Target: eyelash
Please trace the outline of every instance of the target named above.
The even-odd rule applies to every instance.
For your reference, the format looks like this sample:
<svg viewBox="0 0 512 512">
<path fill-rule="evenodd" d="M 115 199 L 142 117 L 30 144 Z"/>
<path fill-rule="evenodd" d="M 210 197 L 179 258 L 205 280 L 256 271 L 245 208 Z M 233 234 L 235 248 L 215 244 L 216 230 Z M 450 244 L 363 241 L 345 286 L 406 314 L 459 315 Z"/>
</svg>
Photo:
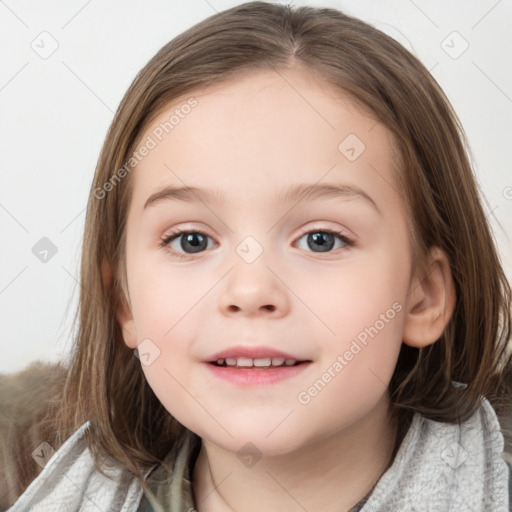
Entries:
<svg viewBox="0 0 512 512">
<path fill-rule="evenodd" d="M 209 238 L 211 238 L 203 232 L 198 230 L 177 230 L 170 233 L 161 239 L 160 246 L 169 250 L 180 259 L 191 259 L 195 254 L 183 254 L 171 249 L 168 245 L 169 243 L 180 236 L 187 234 L 199 234 Z M 301 239 L 305 234 L 314 233 L 327 233 L 337 235 L 342 240 L 346 247 L 352 247 L 356 245 L 354 241 L 346 236 L 342 231 L 326 228 L 319 229 L 312 229 L 304 231 L 298 236 L 297 240 Z"/>
</svg>

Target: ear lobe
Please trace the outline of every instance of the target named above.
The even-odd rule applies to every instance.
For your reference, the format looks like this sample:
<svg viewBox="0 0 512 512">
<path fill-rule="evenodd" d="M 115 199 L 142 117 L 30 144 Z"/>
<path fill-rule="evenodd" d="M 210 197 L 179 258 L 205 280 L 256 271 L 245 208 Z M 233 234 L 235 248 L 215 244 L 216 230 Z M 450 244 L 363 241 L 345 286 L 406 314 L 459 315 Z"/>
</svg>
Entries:
<svg viewBox="0 0 512 512">
<path fill-rule="evenodd" d="M 455 309 L 456 295 L 451 269 L 448 258 L 444 252 L 439 247 L 433 247 L 430 252 L 430 264 L 426 274 L 421 279 L 416 275 L 411 283 L 406 304 L 406 309 L 404 325 L 402 336 L 403 342 L 410 346 L 421 348 L 436 342 L 442 334 L 450 320 Z"/>
<path fill-rule="evenodd" d="M 138 346 L 137 337 L 135 326 L 135 324 L 131 310 L 124 297 L 122 297 L 119 305 L 116 312 L 116 317 L 122 330 L 123 339 L 125 343 L 129 348 L 134 349 Z"/>
<path fill-rule="evenodd" d="M 131 312 L 131 308 L 125 297 L 125 292 L 122 291 L 117 308 L 116 309 L 116 318 L 121 328 L 124 342 L 130 348 L 135 349 L 137 346 L 137 338 L 133 316 Z M 106 290 L 111 290 L 113 283 L 114 272 L 111 264 L 107 261 L 103 261 L 101 265 L 101 271 L 103 284 Z M 120 287 L 123 291 L 127 288 L 124 286 Z M 123 285 L 126 283 L 126 280 L 122 280 Z"/>
</svg>

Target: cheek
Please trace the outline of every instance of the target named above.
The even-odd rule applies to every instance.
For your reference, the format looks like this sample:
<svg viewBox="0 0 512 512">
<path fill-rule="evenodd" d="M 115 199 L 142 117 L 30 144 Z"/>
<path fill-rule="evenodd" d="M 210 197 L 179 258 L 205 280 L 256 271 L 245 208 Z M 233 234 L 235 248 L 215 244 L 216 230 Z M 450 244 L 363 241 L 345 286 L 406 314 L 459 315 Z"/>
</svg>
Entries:
<svg viewBox="0 0 512 512">
<path fill-rule="evenodd" d="M 294 291 L 309 308 L 310 312 L 317 316 L 320 321 L 317 326 L 323 333 L 326 340 L 333 346 L 345 343 L 372 325 L 379 321 L 382 315 L 386 315 L 386 320 L 393 320 L 398 309 L 402 309 L 407 287 L 407 262 L 403 260 L 387 247 L 366 253 L 355 254 L 353 258 L 348 258 L 334 270 L 324 268 L 315 273 L 314 278 L 301 276 L 291 277 L 294 283 Z M 386 332 L 391 329 L 386 321 Z M 398 323 L 393 321 L 393 326 Z"/>
<path fill-rule="evenodd" d="M 358 259 L 327 280 L 315 280 L 316 292 L 311 292 L 308 296 L 317 316 L 323 320 L 326 326 L 318 325 L 322 335 L 317 338 L 322 354 L 318 376 L 318 399 L 311 400 L 328 408 L 328 403 L 334 403 L 337 411 L 344 408 L 362 407 L 378 397 L 387 387 L 395 368 L 402 341 L 404 306 L 407 278 L 403 271 L 407 266 L 390 251 L 378 251 L 363 259 Z M 306 393 L 305 401 L 313 397 L 316 390 L 312 388 L 311 393 Z M 318 291 L 318 286 L 329 291 L 322 296 Z"/>
<path fill-rule="evenodd" d="M 133 304 L 134 314 L 140 335 L 147 337 L 150 333 L 158 338 L 163 338 L 168 336 L 181 321 L 187 321 L 187 314 L 191 309 L 208 290 L 211 286 L 207 280 L 194 278 L 194 274 L 178 268 L 169 266 L 162 262 L 156 263 L 148 262 L 136 269 L 133 275 Z"/>
<path fill-rule="evenodd" d="M 148 345 L 157 355 L 149 366 L 142 365 L 143 371 L 149 384 L 165 408 L 179 420 L 183 411 L 191 411 L 198 404 L 191 398 L 201 392 L 197 388 L 197 380 L 189 370 L 198 362 L 193 352 L 194 342 L 205 325 L 201 322 L 202 300 L 212 287 L 211 279 L 198 277 L 196 273 L 179 271 L 176 266 L 172 268 L 161 263 L 143 265 L 133 279 L 133 308 L 139 343 L 149 339 Z"/>
<path fill-rule="evenodd" d="M 314 423 L 323 426 L 325 434 L 348 426 L 362 417 L 378 403 L 386 392 L 391 378 L 395 369 L 401 345 L 401 333 L 403 321 L 403 309 L 395 302 L 395 308 L 384 309 L 383 321 L 380 317 L 376 320 L 366 312 L 357 318 L 349 313 L 340 316 L 336 326 L 341 335 L 331 339 L 328 346 L 324 346 L 324 355 L 317 366 L 317 371 L 305 382 L 296 398 L 297 408 L 304 419 L 305 425 Z M 345 334 L 352 331 L 353 335 Z"/>
</svg>

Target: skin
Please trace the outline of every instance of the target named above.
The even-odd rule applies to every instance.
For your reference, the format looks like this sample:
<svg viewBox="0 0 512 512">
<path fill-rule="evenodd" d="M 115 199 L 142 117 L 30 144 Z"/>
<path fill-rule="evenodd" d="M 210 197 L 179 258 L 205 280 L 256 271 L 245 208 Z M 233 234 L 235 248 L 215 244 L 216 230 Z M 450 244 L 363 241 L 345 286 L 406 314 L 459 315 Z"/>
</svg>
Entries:
<svg viewBox="0 0 512 512">
<path fill-rule="evenodd" d="M 348 510 L 372 488 L 390 464 L 397 429 L 390 419 L 388 389 L 402 342 L 421 348 L 437 341 L 454 310 L 455 294 L 448 259 L 439 248 L 431 248 L 429 272 L 412 276 L 406 212 L 402 196 L 397 192 L 393 143 L 388 131 L 346 97 L 303 70 L 256 71 L 172 101 L 140 139 L 144 139 L 193 94 L 199 104 L 133 169 L 134 189 L 127 222 L 127 272 L 129 301 L 117 312 L 127 346 L 133 349 L 146 338 L 161 352 L 150 365 L 141 365 L 149 384 L 168 412 L 204 440 L 193 474 L 194 494 L 198 511 L 259 511 L 263 502 L 267 511 Z M 268 345 L 313 362 L 297 377 L 266 386 L 244 388 L 213 377 L 202 361 L 213 353 L 237 344 Z M 299 402 L 297 397 L 323 375 L 366 327 L 372 326 L 396 302 L 402 308 L 307 405 Z M 296 183 L 346 183 L 360 187 L 375 201 L 380 213 L 358 197 L 327 198 L 289 203 L 277 200 L 275 195 Z M 218 203 L 163 201 L 143 211 L 145 200 L 157 189 L 166 184 L 220 188 L 227 199 Z M 175 253 L 187 254 L 177 238 L 166 248 L 159 247 L 160 240 L 176 227 L 207 234 L 208 248 L 181 261 Z M 308 234 L 328 228 L 339 229 L 357 245 L 349 247 L 335 237 L 332 251 L 323 253 L 317 244 L 308 245 Z M 349 161 L 337 147 L 351 132 L 364 142 L 366 149 L 355 161 Z M 253 236 L 264 252 L 249 264 L 235 250 L 246 236 Z M 236 455 L 247 442 L 254 443 L 262 457 L 249 468 Z"/>
</svg>

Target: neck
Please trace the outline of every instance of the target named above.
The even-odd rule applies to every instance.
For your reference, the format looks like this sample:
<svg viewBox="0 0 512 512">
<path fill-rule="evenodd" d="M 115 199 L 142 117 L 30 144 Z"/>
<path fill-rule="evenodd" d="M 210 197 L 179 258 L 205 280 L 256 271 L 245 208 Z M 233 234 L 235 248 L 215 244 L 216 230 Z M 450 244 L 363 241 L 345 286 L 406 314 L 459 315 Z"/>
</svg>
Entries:
<svg viewBox="0 0 512 512">
<path fill-rule="evenodd" d="M 263 457 L 251 468 L 243 467 L 235 453 L 229 452 L 203 439 L 202 446 L 194 467 L 192 480 L 197 512 L 222 512 L 259 512 L 263 502 L 267 511 L 296 512 L 307 510 L 321 510 L 327 512 L 349 511 L 356 504 L 371 490 L 382 475 L 391 465 L 397 441 L 397 426 L 389 411 L 389 400 L 387 392 L 381 400 L 369 413 L 347 428 L 328 437 L 317 440 L 292 452 L 277 456 Z"/>
</svg>

